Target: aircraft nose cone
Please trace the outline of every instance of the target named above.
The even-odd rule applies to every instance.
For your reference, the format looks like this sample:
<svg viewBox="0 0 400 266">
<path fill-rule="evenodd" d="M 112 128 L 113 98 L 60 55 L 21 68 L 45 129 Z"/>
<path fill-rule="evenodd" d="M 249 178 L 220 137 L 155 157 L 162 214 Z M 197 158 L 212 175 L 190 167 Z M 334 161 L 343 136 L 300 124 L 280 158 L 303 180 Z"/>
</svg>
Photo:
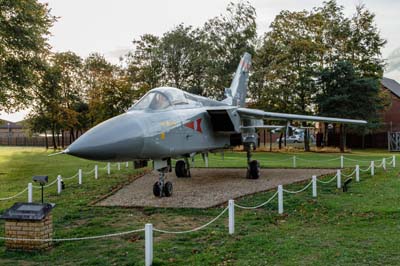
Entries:
<svg viewBox="0 0 400 266">
<path fill-rule="evenodd" d="M 133 156 L 138 155 L 142 152 L 144 142 L 143 135 L 144 130 L 135 117 L 129 114 L 123 114 L 105 121 L 86 132 L 70 145 L 66 151 L 67 154 L 87 159 L 98 160 L 120 160 L 129 159 Z"/>
</svg>

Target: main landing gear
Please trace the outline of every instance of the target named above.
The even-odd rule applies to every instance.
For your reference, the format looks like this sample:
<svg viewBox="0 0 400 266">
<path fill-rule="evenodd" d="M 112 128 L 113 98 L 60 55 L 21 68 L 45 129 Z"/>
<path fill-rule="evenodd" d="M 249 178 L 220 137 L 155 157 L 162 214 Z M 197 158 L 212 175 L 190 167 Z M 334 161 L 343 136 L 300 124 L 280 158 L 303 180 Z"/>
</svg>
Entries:
<svg viewBox="0 0 400 266">
<path fill-rule="evenodd" d="M 252 143 L 244 146 L 247 154 L 247 161 L 248 165 L 246 177 L 248 179 L 258 179 L 260 175 L 260 165 L 258 161 L 256 160 L 251 160 L 251 150 L 255 148 L 252 147 L 254 147 Z"/>
<path fill-rule="evenodd" d="M 179 160 L 176 162 L 175 169 L 176 176 L 179 178 L 186 178 L 191 177 L 189 160 L 188 159 L 186 156 L 184 160 Z"/>
<path fill-rule="evenodd" d="M 169 197 L 172 195 L 173 187 L 172 183 L 168 181 L 166 183 L 165 180 L 165 175 L 168 170 L 168 168 L 164 168 L 157 171 L 159 171 L 159 181 L 156 182 L 153 186 L 153 192 L 154 196 L 159 197 L 164 197 L 162 196 Z"/>
</svg>

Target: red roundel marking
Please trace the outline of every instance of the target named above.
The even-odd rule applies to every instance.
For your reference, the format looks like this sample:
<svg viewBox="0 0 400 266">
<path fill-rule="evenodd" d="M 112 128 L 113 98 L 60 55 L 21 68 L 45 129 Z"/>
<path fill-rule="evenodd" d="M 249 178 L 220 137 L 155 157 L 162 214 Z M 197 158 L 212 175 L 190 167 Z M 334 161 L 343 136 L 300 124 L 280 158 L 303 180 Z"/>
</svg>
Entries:
<svg viewBox="0 0 400 266">
<path fill-rule="evenodd" d="M 183 125 L 185 126 L 201 133 L 202 133 L 201 123 L 202 119 L 200 118 L 195 121 L 192 121 L 185 124 Z"/>
<path fill-rule="evenodd" d="M 190 122 L 185 124 L 184 126 L 185 126 L 194 130 L 194 121 L 192 121 Z"/>
<path fill-rule="evenodd" d="M 196 126 L 197 124 L 196 130 L 201 133 L 202 133 L 201 123 L 202 119 L 201 118 L 196 120 Z"/>
</svg>

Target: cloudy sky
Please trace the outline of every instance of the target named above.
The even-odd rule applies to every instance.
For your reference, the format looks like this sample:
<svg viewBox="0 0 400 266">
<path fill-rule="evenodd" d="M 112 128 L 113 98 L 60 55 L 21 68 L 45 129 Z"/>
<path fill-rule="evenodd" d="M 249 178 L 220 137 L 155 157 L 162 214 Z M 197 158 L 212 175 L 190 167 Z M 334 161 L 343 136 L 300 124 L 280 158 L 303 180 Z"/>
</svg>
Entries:
<svg viewBox="0 0 400 266">
<path fill-rule="evenodd" d="M 188 25 L 200 26 L 209 19 L 225 12 L 225 8 L 231 0 L 201 0 L 196 1 L 180 0 L 148 0 L 144 1 L 130 0 L 39 0 L 49 4 L 52 14 L 59 18 L 51 30 L 50 44 L 56 52 L 71 50 L 84 58 L 91 52 L 98 52 L 105 55 L 111 62 L 118 62 L 118 57 L 129 51 L 132 47 L 132 40 L 146 33 L 160 35 L 182 22 Z M 388 58 L 396 48 L 400 47 L 399 21 L 400 0 L 338 0 L 339 4 L 345 6 L 345 13 L 349 16 L 354 13 L 356 4 L 364 3 L 368 9 L 376 14 L 376 23 L 382 35 L 388 42 L 383 51 L 384 58 Z M 268 30 L 269 25 L 280 11 L 284 9 L 295 11 L 312 8 L 321 5 L 323 1 L 315 0 L 250 0 L 251 4 L 256 8 L 258 29 L 260 34 Z M 0 116 L 15 121 L 23 118 L 24 113 L 10 115 L 4 115 Z M 400 81 L 400 71 L 393 70 L 386 75 Z"/>
</svg>

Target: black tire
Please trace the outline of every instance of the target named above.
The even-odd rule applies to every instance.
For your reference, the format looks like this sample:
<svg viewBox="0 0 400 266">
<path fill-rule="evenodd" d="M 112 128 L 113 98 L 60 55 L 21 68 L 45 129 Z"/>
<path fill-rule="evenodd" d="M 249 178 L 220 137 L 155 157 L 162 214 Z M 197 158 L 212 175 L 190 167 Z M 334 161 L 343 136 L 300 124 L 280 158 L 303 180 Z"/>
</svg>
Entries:
<svg viewBox="0 0 400 266">
<path fill-rule="evenodd" d="M 260 168 L 259 164 L 257 160 L 254 160 L 249 163 L 248 176 L 249 179 L 258 179 L 260 175 Z"/>
<path fill-rule="evenodd" d="M 182 160 L 178 160 L 176 163 L 175 168 L 175 172 L 177 177 L 179 178 L 186 177 L 186 165 L 184 161 Z"/>
<path fill-rule="evenodd" d="M 173 187 L 172 183 L 168 181 L 168 182 L 165 183 L 163 190 L 164 194 L 166 197 L 170 197 L 172 195 Z"/>
<path fill-rule="evenodd" d="M 162 191 L 160 187 L 158 180 L 153 186 L 153 192 L 154 196 L 159 197 L 163 196 L 162 195 Z"/>
</svg>

